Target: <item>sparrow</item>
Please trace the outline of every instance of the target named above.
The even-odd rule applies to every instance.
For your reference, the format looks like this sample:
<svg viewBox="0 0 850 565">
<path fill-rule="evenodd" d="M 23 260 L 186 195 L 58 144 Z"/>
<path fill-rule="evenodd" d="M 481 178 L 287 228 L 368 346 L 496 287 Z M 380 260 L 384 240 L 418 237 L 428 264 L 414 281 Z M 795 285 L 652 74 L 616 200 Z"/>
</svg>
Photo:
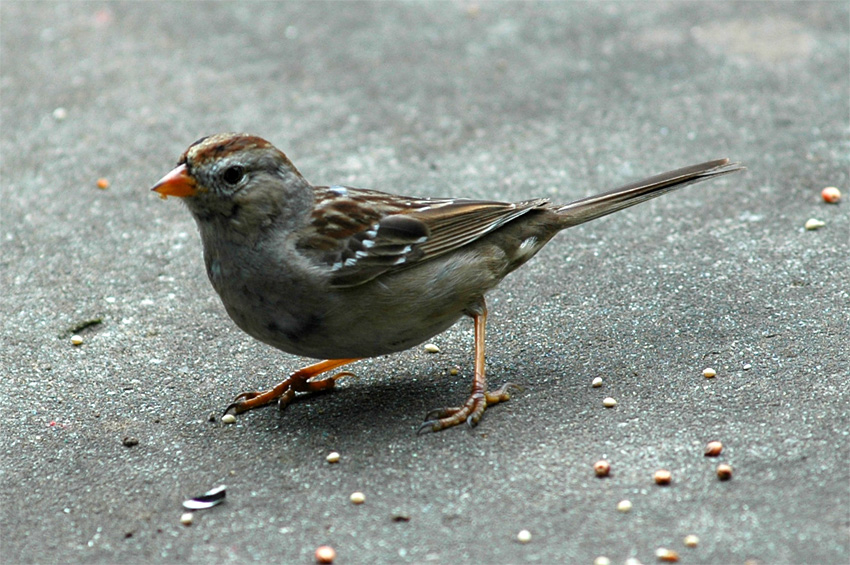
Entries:
<svg viewBox="0 0 850 565">
<path fill-rule="evenodd" d="M 676 190 L 684 186 L 739 171 L 745 168 L 724 158 L 671 171 L 561 206 L 543 198 L 512 202 L 457 198 L 422 198 L 338 185 L 316 186 L 307 181 L 284 153 L 262 138 L 244 133 L 221 133 L 197 140 L 181 155 L 176 167 L 151 188 L 163 197 L 180 197 L 194 218 L 200 234 L 207 276 L 233 322 L 250 336 L 288 353 L 322 360 L 294 372 L 268 391 L 240 393 L 224 412 L 236 415 L 274 402 L 283 408 L 299 393 L 331 390 L 339 378 L 352 373 L 332 371 L 358 360 L 407 350 L 446 330 L 464 316 L 472 317 L 474 329 L 474 373 L 470 395 L 462 405 L 431 410 L 417 432 L 437 431 L 463 423 L 475 426 L 488 406 L 510 399 L 510 384 L 490 391 L 485 376 L 486 293 L 531 258 L 558 232 Z"/>
</svg>

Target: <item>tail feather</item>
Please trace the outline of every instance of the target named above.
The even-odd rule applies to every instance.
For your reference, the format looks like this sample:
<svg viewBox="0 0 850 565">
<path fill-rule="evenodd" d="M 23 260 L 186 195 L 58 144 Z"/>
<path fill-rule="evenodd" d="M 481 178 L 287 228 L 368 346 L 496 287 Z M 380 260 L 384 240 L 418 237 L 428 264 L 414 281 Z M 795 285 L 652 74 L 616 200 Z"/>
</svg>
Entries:
<svg viewBox="0 0 850 565">
<path fill-rule="evenodd" d="M 563 217 L 563 228 L 580 224 L 643 202 L 688 185 L 746 169 L 738 163 L 730 163 L 728 159 L 720 159 L 679 169 L 661 174 L 597 195 L 575 201 L 556 209 L 556 213 Z"/>
</svg>

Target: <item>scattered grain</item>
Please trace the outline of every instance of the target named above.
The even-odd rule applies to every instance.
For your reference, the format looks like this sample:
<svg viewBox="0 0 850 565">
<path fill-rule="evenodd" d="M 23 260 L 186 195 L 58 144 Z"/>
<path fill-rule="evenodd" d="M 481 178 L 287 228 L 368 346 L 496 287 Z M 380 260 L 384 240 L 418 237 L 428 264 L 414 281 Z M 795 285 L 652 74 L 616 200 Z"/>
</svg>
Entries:
<svg viewBox="0 0 850 565">
<path fill-rule="evenodd" d="M 234 424 L 236 421 L 236 416 L 232 414 L 224 414 L 226 415 L 222 416 L 221 421 L 224 424 Z"/>
<path fill-rule="evenodd" d="M 825 226 L 827 224 L 823 221 L 815 218 L 811 218 L 805 222 L 805 226 L 804 226 L 806 230 L 816 230 Z"/>
<path fill-rule="evenodd" d="M 610 397 L 607 397 L 603 399 L 603 405 L 607 408 L 612 408 L 616 406 L 617 406 L 617 402 L 614 398 Z"/>
<path fill-rule="evenodd" d="M 661 485 L 667 485 L 671 484 L 672 476 L 671 472 L 665 469 L 661 469 L 656 471 L 654 475 L 654 480 L 656 484 Z"/>
<path fill-rule="evenodd" d="M 703 370 L 703 376 L 706 378 L 714 378 L 717 374 L 714 368 L 708 367 Z"/>
<path fill-rule="evenodd" d="M 331 464 L 338 463 L 340 460 L 340 455 L 339 453 L 334 451 L 335 452 L 330 452 L 326 457 L 326 461 Z"/>
<path fill-rule="evenodd" d="M 334 549 L 330 546 L 319 546 L 315 551 L 315 559 L 317 563 L 325 564 L 329 564 L 333 562 L 336 557 L 336 553 Z"/>
<path fill-rule="evenodd" d="M 679 557 L 677 552 L 671 549 L 661 547 L 656 550 L 656 556 L 659 561 L 666 562 L 679 562 Z"/>
<path fill-rule="evenodd" d="M 694 547 L 698 546 L 699 542 L 699 540 L 698 536 L 691 534 L 687 535 L 684 539 L 684 545 L 688 547 Z"/>
<path fill-rule="evenodd" d="M 436 345 L 432 343 L 424 344 L 424 348 L 425 352 L 430 353 L 438 353 L 440 352 L 440 348 Z"/>
<path fill-rule="evenodd" d="M 841 199 L 841 194 L 840 190 L 836 187 L 829 186 L 823 189 L 821 195 L 824 201 L 831 204 L 837 204 Z"/>
<path fill-rule="evenodd" d="M 530 531 L 526 530 L 521 530 L 517 535 L 517 540 L 521 543 L 525 544 L 530 542 L 532 538 Z"/>
<path fill-rule="evenodd" d="M 70 339 L 71 344 L 75 346 L 79 346 L 83 344 L 84 341 L 82 337 L 78 335 L 72 335 Z"/>
<path fill-rule="evenodd" d="M 632 503 L 628 500 L 621 500 L 617 505 L 617 510 L 620 512 L 625 513 L 629 512 L 632 508 Z"/>
<path fill-rule="evenodd" d="M 350 500 L 352 503 L 357 505 L 362 504 L 365 502 L 365 497 L 364 493 L 358 491 L 353 493 L 350 496 Z"/>
<path fill-rule="evenodd" d="M 606 460 L 598 460 L 594 465 L 594 469 L 596 476 L 601 477 L 605 477 L 609 476 L 610 472 L 610 463 Z"/>
<path fill-rule="evenodd" d="M 728 480 L 732 478 L 733 469 L 730 465 L 726 464 L 721 464 L 717 467 L 716 471 L 718 478 L 722 481 Z"/>
<path fill-rule="evenodd" d="M 592 379 L 591 385 L 592 387 L 597 388 L 602 386 L 603 382 L 601 377 L 596 377 Z"/>
<path fill-rule="evenodd" d="M 107 178 L 99 178 L 96 182 L 96 186 L 100 189 L 104 190 L 108 188 L 109 188 L 110 184 Z"/>
<path fill-rule="evenodd" d="M 722 451 L 723 447 L 722 443 L 719 441 L 711 441 L 706 444 L 704 454 L 705 456 L 714 457 L 720 455 Z"/>
<path fill-rule="evenodd" d="M 188 526 L 192 525 L 193 521 L 193 513 L 191 512 L 186 512 L 181 515 L 180 521 L 184 526 Z"/>
</svg>

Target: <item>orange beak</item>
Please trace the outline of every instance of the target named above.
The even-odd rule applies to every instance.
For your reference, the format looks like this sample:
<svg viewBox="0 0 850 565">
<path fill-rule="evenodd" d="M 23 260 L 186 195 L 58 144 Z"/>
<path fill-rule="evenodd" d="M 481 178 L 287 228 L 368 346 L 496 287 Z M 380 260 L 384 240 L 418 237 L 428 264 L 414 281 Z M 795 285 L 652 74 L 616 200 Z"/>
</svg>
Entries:
<svg viewBox="0 0 850 565">
<path fill-rule="evenodd" d="M 158 192 L 164 199 L 168 196 L 183 197 L 194 196 L 197 192 L 195 180 L 188 174 L 185 164 L 181 164 L 166 175 L 152 188 L 152 191 Z"/>
</svg>

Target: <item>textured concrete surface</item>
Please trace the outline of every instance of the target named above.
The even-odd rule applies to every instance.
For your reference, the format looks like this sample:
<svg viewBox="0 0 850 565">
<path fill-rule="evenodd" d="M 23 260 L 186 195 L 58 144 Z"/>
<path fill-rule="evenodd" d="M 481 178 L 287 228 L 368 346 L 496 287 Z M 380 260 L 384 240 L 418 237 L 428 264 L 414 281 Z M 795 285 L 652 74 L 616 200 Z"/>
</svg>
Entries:
<svg viewBox="0 0 850 565">
<path fill-rule="evenodd" d="M 682 563 L 847 563 L 850 559 L 850 417 L 849 202 L 829 206 L 818 198 L 822 187 L 835 184 L 850 198 L 848 7 L 847 2 L 575 3 L 68 3 L 0 2 L 2 280 L 0 552 L 5 562 L 312 562 L 316 546 L 332 544 L 341 563 L 591 563 L 598 555 L 652 563 L 658 546 L 678 550 Z M 695 187 L 562 234 L 490 296 L 489 373 L 493 385 L 509 380 L 525 387 L 510 402 L 490 409 L 478 427 L 418 437 L 413 434 L 428 409 L 456 403 L 467 394 L 471 373 L 471 325 L 463 322 L 435 340 L 439 355 L 418 350 L 359 363 L 337 392 L 242 416 L 234 426 L 211 421 L 237 392 L 269 386 L 304 362 L 252 341 L 230 322 L 205 278 L 195 226 L 177 200 L 159 201 L 148 189 L 196 137 L 224 130 L 251 131 L 281 146 L 309 179 L 409 193 L 515 199 L 543 196 L 563 202 L 678 166 L 725 156 L 747 163 L 748 172 Z M 227 483 L 227 502 L 195 515 L 192 527 L 180 525 L 181 500 Z M 718 460 L 703 457 L 703 445 L 716 438 L 726 446 Z M 614 470 L 606 480 L 593 476 L 593 462 L 608 458 Z M 673 472 L 672 485 L 659 488 L 651 478 L 659 467 Z M 734 466 L 732 481 L 715 479 L 718 462 Z M 802 229 L 811 216 L 827 223 L 817 232 Z M 632 500 L 630 514 L 615 511 L 621 499 Z M 365 492 L 365 504 L 350 504 L 352 491 Z M 686 534 L 699 535 L 697 548 L 683 546 Z M 522 528 L 533 533 L 529 544 L 515 541 Z M 342 454 L 338 465 L 324 462 L 334 449 Z M 601 406 L 608 395 L 620 402 L 613 410 Z M 85 343 L 70 345 L 75 330 Z"/>
</svg>

